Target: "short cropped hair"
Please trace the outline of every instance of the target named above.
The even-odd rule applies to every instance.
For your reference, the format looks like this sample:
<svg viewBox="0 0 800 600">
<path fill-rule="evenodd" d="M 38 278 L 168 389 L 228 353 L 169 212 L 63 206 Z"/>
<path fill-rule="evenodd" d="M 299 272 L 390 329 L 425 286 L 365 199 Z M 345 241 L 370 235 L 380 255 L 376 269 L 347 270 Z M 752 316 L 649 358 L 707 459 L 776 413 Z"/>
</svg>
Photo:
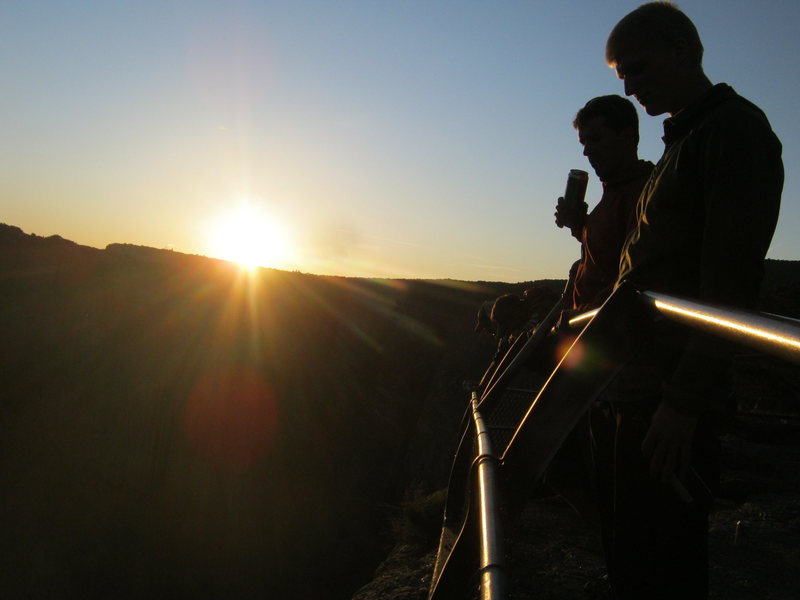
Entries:
<svg viewBox="0 0 800 600">
<path fill-rule="evenodd" d="M 689 50 L 689 57 L 697 67 L 701 65 L 704 49 L 695 25 L 674 3 L 665 1 L 654 1 L 640 6 L 621 19 L 613 29 L 610 34 L 606 44 L 606 63 L 612 67 L 616 62 L 616 56 L 621 40 L 635 39 L 644 41 L 659 40 L 669 45 L 680 39 L 685 41 Z"/>
<path fill-rule="evenodd" d="M 636 109 L 631 101 L 618 95 L 606 95 L 591 99 L 578 111 L 573 121 L 573 126 L 576 130 L 595 118 L 603 118 L 605 126 L 617 133 L 631 127 L 635 132 L 638 144 L 638 117 Z"/>
</svg>

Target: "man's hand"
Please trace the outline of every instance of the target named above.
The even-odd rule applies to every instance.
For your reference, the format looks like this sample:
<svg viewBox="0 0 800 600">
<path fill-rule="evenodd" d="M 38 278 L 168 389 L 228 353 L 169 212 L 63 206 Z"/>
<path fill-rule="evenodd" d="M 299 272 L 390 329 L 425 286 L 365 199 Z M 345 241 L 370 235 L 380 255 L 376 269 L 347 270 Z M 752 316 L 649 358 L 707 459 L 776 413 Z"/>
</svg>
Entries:
<svg viewBox="0 0 800 600">
<path fill-rule="evenodd" d="M 568 331 L 570 328 L 569 321 L 576 316 L 582 312 L 578 310 L 574 309 L 565 309 L 560 312 L 559 318 L 554 328 L 558 331 Z"/>
<path fill-rule="evenodd" d="M 560 228 L 566 227 L 572 230 L 579 229 L 583 226 L 588 209 L 588 205 L 584 202 L 575 207 L 571 207 L 566 204 L 563 197 L 559 197 L 557 201 L 556 210 L 554 214 L 556 225 Z"/>
<path fill-rule="evenodd" d="M 698 418 L 684 415 L 678 412 L 666 402 L 662 401 L 654 413 L 649 429 L 642 445 L 642 450 L 646 458 L 650 460 L 650 476 L 664 483 L 670 483 L 676 474 L 681 479 L 685 477 L 689 467 L 692 442 Z"/>
</svg>

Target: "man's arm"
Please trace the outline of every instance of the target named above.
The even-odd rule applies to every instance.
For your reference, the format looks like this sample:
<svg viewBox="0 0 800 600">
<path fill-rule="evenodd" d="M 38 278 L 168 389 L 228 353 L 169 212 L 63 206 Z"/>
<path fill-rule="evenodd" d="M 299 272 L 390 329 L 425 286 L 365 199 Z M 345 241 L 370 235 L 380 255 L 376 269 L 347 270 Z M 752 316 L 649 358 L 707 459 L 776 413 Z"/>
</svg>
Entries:
<svg viewBox="0 0 800 600">
<path fill-rule="evenodd" d="M 783 180 L 780 144 L 765 122 L 753 114 L 728 127 L 718 124 L 701 133 L 703 154 L 702 190 L 705 212 L 702 250 L 699 258 L 700 300 L 749 308 L 755 305 L 763 271 L 763 262 L 777 221 Z M 729 343 L 699 332 L 692 332 L 672 378 L 665 385 L 662 403 L 655 415 L 642 449 L 651 460 L 651 474 L 666 482 L 673 472 L 684 473 L 688 466 L 692 440 L 698 416 L 714 409 L 720 393 L 718 386 L 733 354 L 733 348 Z"/>
<path fill-rule="evenodd" d="M 763 271 L 763 263 L 777 222 L 783 181 L 780 143 L 763 120 L 746 113 L 733 124 L 718 123 L 701 132 L 703 169 L 701 179 L 705 214 L 701 252 L 699 259 L 699 300 L 711 303 L 753 309 L 757 302 Z M 702 396 L 716 388 L 720 368 L 726 367 L 735 350 L 732 345 L 708 334 L 692 332 L 685 350 L 669 384 L 667 400 L 679 411 L 688 414 L 698 414 L 714 408 Z"/>
</svg>

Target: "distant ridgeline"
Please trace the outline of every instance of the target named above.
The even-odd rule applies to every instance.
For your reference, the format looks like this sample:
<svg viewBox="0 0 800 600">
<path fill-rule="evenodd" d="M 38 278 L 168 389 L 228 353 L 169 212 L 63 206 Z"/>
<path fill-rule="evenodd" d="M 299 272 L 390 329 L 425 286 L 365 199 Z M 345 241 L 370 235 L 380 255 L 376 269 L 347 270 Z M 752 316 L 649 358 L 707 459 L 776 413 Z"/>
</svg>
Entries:
<svg viewBox="0 0 800 600">
<path fill-rule="evenodd" d="M 26 234 L 22 229 L 18 227 L 0 223 L 0 246 L 5 247 L 20 245 L 29 247 L 36 244 L 51 246 L 69 246 L 74 247 L 78 244 L 65 239 L 58 235 L 53 235 L 46 237 L 41 237 L 34 234 Z"/>
<path fill-rule="evenodd" d="M 44 237 L 26 233 L 18 227 L 0 223 L 0 248 L 7 252 L 11 250 L 32 250 L 42 258 L 46 258 L 40 253 L 59 249 L 86 257 L 99 258 L 100 253 L 126 259 L 150 262 L 162 261 L 166 263 L 203 261 L 217 264 L 221 263 L 228 264 L 227 261 L 183 253 L 167 249 L 158 249 L 146 246 L 123 243 L 113 243 L 106 246 L 105 251 L 95 248 L 79 245 L 58 235 Z M 763 280 L 761 297 L 763 310 L 794 317 L 800 318 L 800 260 L 786 260 L 766 259 L 765 264 L 765 275 Z M 565 280 L 540 280 L 536 282 L 505 283 L 480 281 L 474 283 L 489 292 L 498 291 L 504 293 L 511 292 L 520 293 L 527 287 L 534 283 L 547 285 L 558 290 Z M 50 259 L 57 259 L 57 255 L 51 255 Z M 264 271 L 275 271 L 265 267 Z"/>
</svg>

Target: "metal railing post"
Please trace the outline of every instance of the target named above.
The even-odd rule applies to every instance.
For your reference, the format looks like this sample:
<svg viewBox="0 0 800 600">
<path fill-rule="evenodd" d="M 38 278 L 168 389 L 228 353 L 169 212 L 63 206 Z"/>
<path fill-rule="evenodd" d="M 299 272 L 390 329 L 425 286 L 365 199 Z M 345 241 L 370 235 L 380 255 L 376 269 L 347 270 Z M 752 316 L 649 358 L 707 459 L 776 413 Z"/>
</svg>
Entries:
<svg viewBox="0 0 800 600">
<path fill-rule="evenodd" d="M 476 492 L 478 503 L 478 516 L 480 547 L 480 599 L 485 600 L 504 600 L 506 593 L 507 583 L 504 562 L 505 560 L 497 494 L 497 469 L 500 461 L 493 452 L 488 428 L 478 410 L 479 399 L 476 391 L 472 392 L 471 404 L 475 430 L 477 451 L 476 464 Z"/>
</svg>

